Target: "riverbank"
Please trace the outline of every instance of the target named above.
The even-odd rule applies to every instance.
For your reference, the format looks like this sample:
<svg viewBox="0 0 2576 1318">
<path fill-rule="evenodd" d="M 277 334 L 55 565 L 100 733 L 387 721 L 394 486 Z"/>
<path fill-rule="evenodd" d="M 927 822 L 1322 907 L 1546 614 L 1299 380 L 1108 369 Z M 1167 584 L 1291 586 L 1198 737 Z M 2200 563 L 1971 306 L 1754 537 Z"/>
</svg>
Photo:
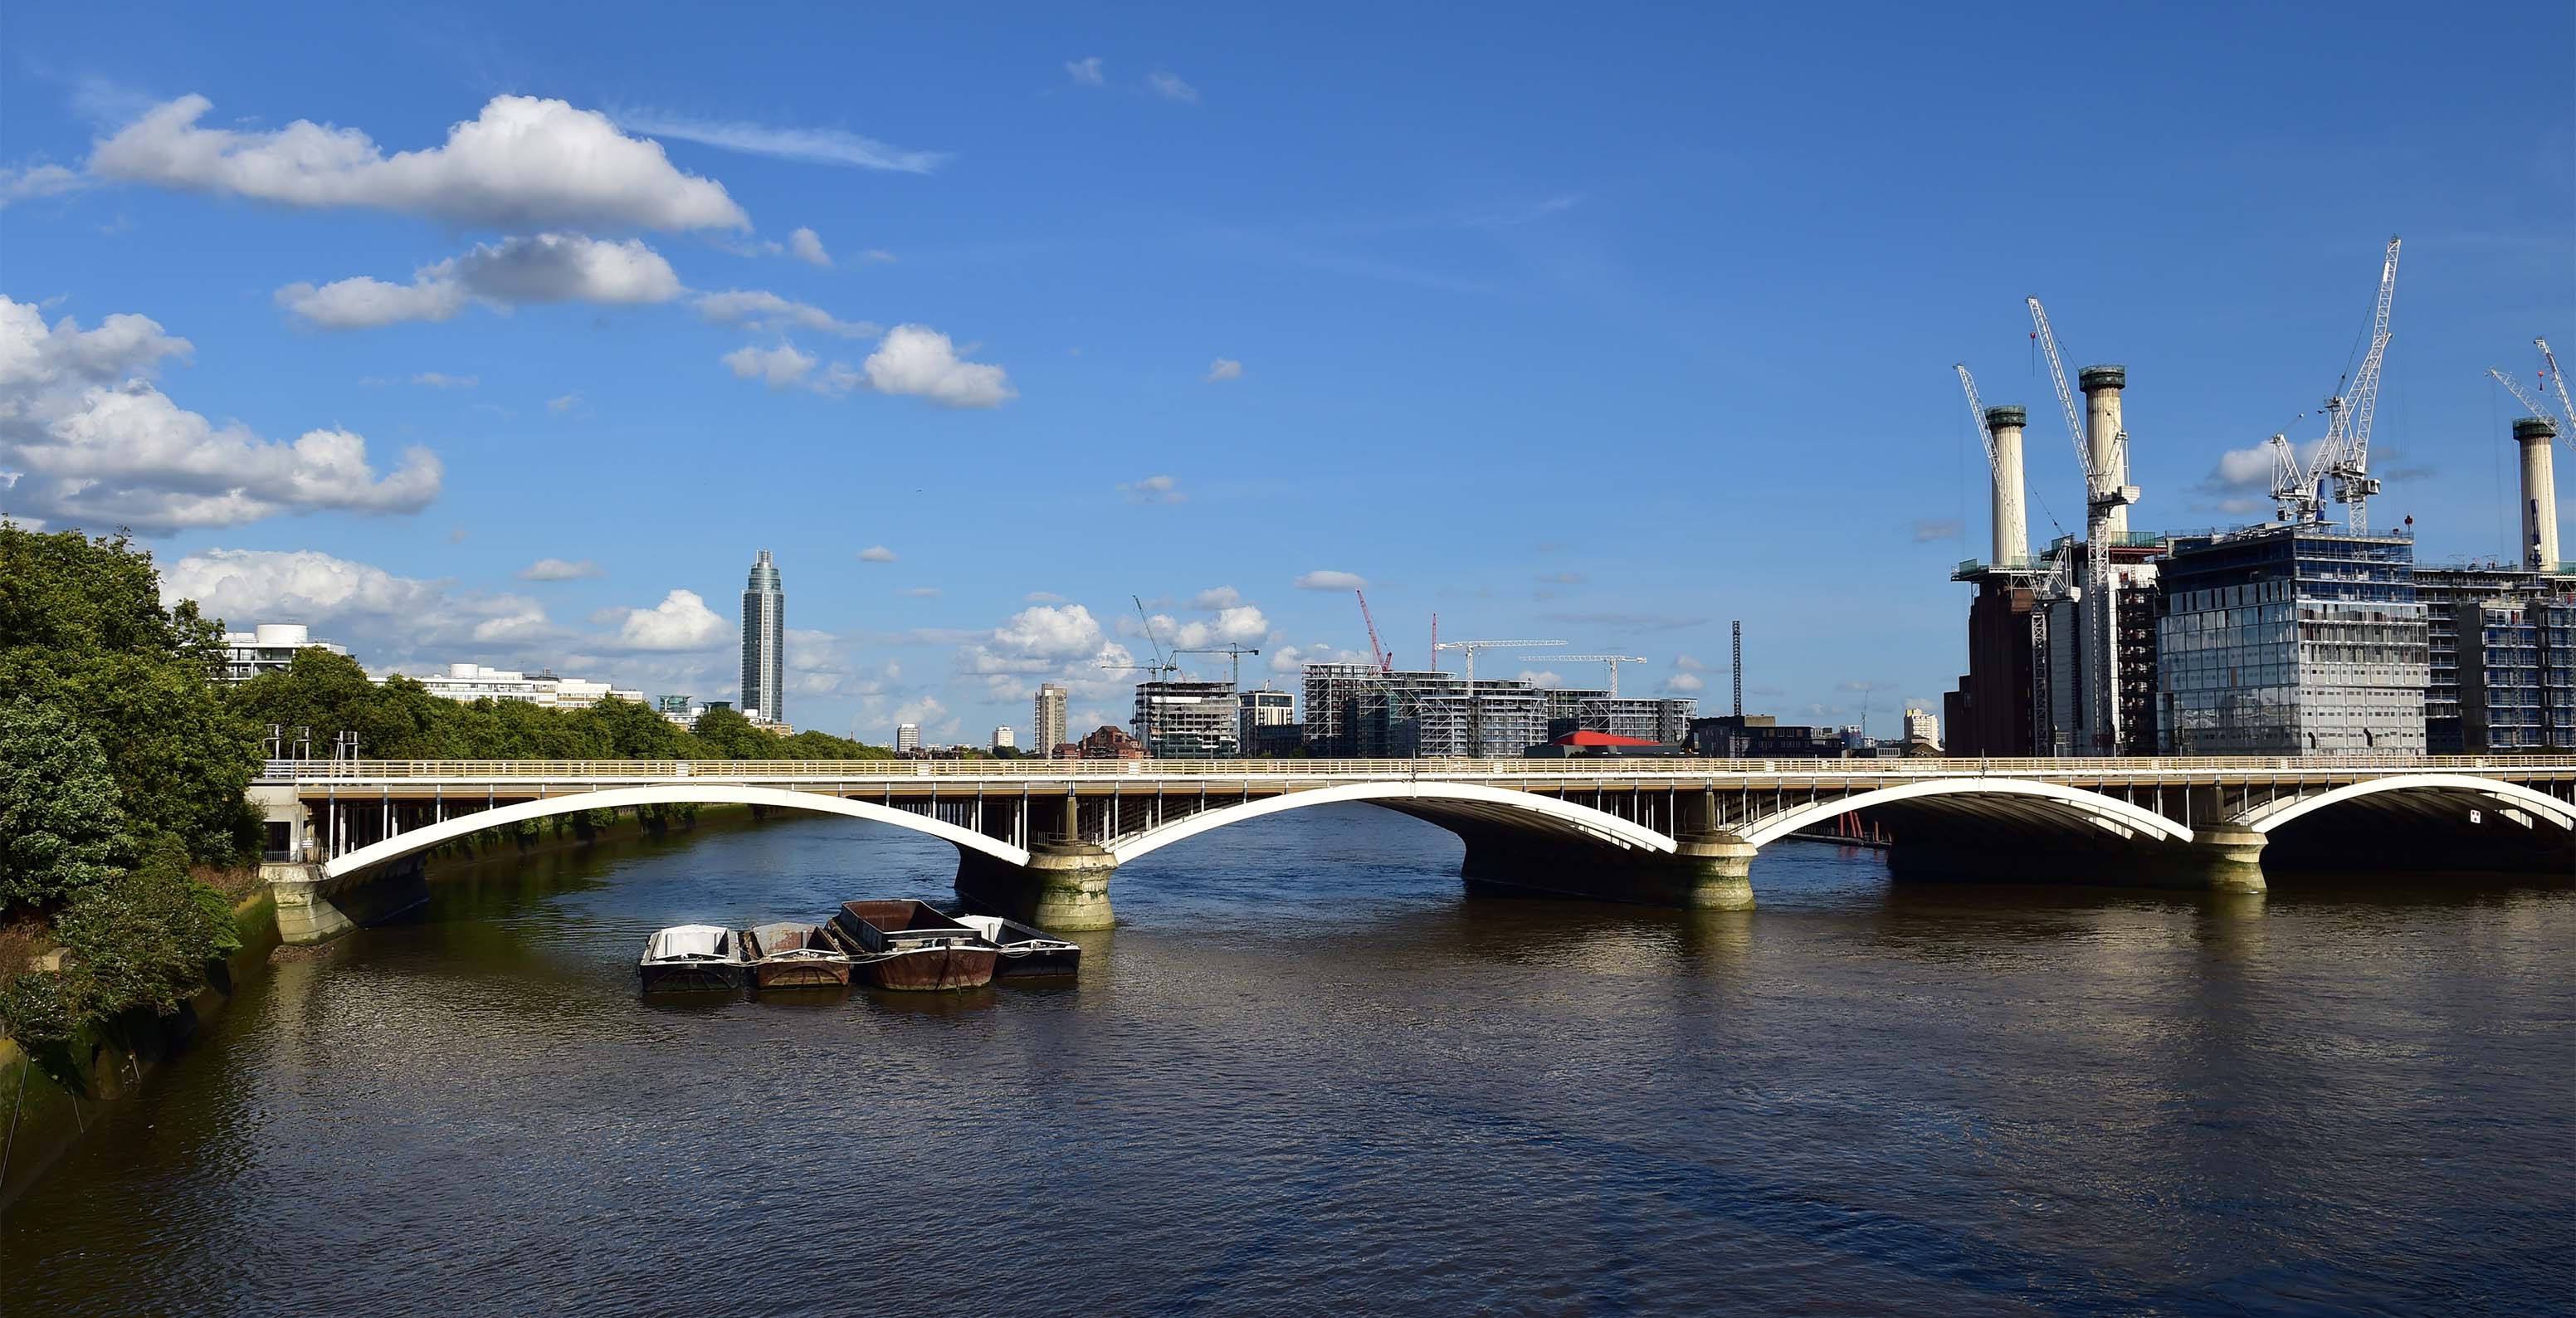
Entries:
<svg viewBox="0 0 2576 1318">
<path fill-rule="evenodd" d="M 79 1033 L 66 1045 L 57 1075 L 13 1040 L 0 1035 L 0 1130 L 0 1213 L 5 1216 L 22 1193 L 93 1127 L 136 1096 L 159 1067 L 178 1054 L 249 984 L 268 975 L 275 961 L 327 956 L 332 943 L 302 950 L 283 944 L 271 894 L 248 870 L 211 877 L 226 891 L 240 892 L 231 914 L 241 946 L 211 969 L 208 985 L 170 1016 L 140 1010 Z M 531 833 L 486 832 L 458 840 L 427 853 L 426 877 L 434 882 L 441 869 L 570 851 L 601 843 L 718 825 L 744 825 L 758 818 L 751 807 L 711 806 L 649 819 L 627 811 L 608 823 L 570 815 Z"/>
</svg>

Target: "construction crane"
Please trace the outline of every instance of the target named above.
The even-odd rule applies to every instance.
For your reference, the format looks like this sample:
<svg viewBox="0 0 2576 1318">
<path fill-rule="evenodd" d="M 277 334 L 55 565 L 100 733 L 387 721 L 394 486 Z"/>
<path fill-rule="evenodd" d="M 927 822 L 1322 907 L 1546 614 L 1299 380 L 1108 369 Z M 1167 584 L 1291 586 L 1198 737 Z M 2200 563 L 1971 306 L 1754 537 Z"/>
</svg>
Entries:
<svg viewBox="0 0 2576 1318">
<path fill-rule="evenodd" d="M 1383 648 L 1363 592 L 1355 589 L 1375 663 L 1382 674 L 1393 672 L 1393 655 Z"/>
<path fill-rule="evenodd" d="M 1618 667 L 1624 663 L 1645 663 L 1650 661 L 1641 656 L 1589 654 L 1562 654 L 1554 655 L 1526 656 L 1533 662 L 1602 662 L 1608 664 L 1609 676 L 1608 695 L 1614 698 L 1618 697 Z"/>
<path fill-rule="evenodd" d="M 2555 384 L 2561 407 L 2554 411 L 2543 401 L 2527 392 L 2505 373 L 2490 367 L 2486 373 L 2495 379 L 2532 415 L 2557 421 L 2561 434 L 2576 446 L 2576 401 L 2570 401 L 2568 389 L 2546 340 L 2537 338 L 2533 341 L 2544 359 L 2543 377 Z"/>
<path fill-rule="evenodd" d="M 2545 338 L 2535 338 L 2533 342 L 2543 358 L 2548 376 L 2555 389 L 2560 402 L 2564 420 L 2568 422 L 2570 430 L 2576 430 L 2576 400 L 2572 400 L 2565 379 Z M 2570 434 L 2571 443 L 2576 443 L 2576 434 Z"/>
<path fill-rule="evenodd" d="M 1240 689 L 1240 658 L 1245 655 L 1257 656 L 1262 652 L 1257 648 L 1243 647 L 1234 643 L 1224 647 L 1176 648 L 1171 652 L 1174 657 L 1184 654 L 1223 654 L 1229 656 L 1231 662 L 1230 683 Z"/>
<path fill-rule="evenodd" d="M 2138 502 L 2138 487 L 2116 483 L 2126 468 L 2127 434 L 2115 434 L 2106 470 L 2096 467 L 2063 365 L 2060 350 L 2042 303 L 2036 296 L 2025 298 L 2086 482 L 2087 504 L 2086 557 L 2081 598 L 2083 667 L 2091 716 L 2087 721 L 2095 753 L 2117 754 L 2121 705 L 2117 664 L 2117 585 L 2110 565 L 2108 529 L 2114 512 Z"/>
<path fill-rule="evenodd" d="M 2287 522 L 2313 522 L 2321 520 L 2323 500 L 2319 488 L 2321 470 L 2303 469 L 2284 433 L 2275 433 L 2268 442 L 2272 465 L 2271 496 L 2275 501 L 2280 520 Z"/>
<path fill-rule="evenodd" d="M 1437 644 L 1441 651 L 1454 650 L 1462 651 L 1465 656 L 1464 678 L 1472 685 L 1474 679 L 1475 657 L 1479 650 L 1497 648 L 1528 648 L 1567 645 L 1565 640 L 1480 640 L 1445 641 Z"/>
<path fill-rule="evenodd" d="M 2548 417 L 2555 415 L 2547 406 L 2522 389 L 2510 376 L 2495 368 L 2489 368 L 2487 374 L 2502 384 L 2515 399 L 2534 416 Z"/>
<path fill-rule="evenodd" d="M 2327 401 L 2331 418 L 2328 436 L 2319 457 L 2332 484 L 2335 499 L 2349 507 L 2348 525 L 2355 534 L 2368 532 L 2367 501 L 2380 489 L 2380 481 L 2368 475 L 2368 446 L 2384 354 L 2390 337 L 2390 320 L 2401 239 L 2393 236 L 2386 246 L 2381 277 L 2374 305 L 2370 345 L 2347 394 L 2341 392 Z"/>
</svg>

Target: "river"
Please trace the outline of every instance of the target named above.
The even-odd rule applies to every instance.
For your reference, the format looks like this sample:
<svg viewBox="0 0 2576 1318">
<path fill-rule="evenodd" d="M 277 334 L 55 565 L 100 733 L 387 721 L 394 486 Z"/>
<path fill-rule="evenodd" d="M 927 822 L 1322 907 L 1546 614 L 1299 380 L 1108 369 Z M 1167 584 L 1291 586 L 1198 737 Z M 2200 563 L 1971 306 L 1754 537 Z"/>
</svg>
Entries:
<svg viewBox="0 0 2576 1318">
<path fill-rule="evenodd" d="M 317 962 L 279 965 L 0 1219 L 0 1304 L 28 1315 L 180 1313 L 969 1314 L 1374 1313 L 2254 1314 L 2564 1312 L 2576 1290 L 2576 891 L 2492 883 L 2306 883 L 2251 900 L 2082 888 L 1891 885 L 1874 854 L 1780 843 L 1753 870 L 1762 910 L 1728 915 L 1462 895 L 1449 834 L 1361 805 L 1256 820 L 1154 855 L 1115 880 L 1120 928 L 1090 936 L 1079 987 L 686 1002 L 640 1000 L 631 963 L 648 931 L 671 922 L 816 918 L 853 895 L 947 895 L 947 845 L 848 819 L 789 819 L 434 871 L 430 904 Z"/>
</svg>

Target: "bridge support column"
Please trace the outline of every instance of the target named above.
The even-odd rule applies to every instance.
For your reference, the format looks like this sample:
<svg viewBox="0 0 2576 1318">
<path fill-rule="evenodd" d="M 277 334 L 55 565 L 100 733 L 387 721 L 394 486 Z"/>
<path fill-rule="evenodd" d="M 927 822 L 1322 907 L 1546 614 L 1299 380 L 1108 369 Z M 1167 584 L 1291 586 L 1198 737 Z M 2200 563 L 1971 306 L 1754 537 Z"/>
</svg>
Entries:
<svg viewBox="0 0 2576 1318">
<path fill-rule="evenodd" d="M 320 865 L 300 863 L 265 863 L 259 868 L 262 879 L 270 886 L 280 938 L 290 945 L 312 945 L 330 941 L 356 928 L 355 922 L 330 901 L 325 892 L 327 881 Z"/>
<path fill-rule="evenodd" d="M 1708 832 L 1685 835 L 1674 854 L 1631 851 L 1603 845 L 1552 845 L 1521 835 L 1470 836 L 1462 873 L 1470 888 L 1545 892 L 1582 898 L 1704 910 L 1751 910 L 1755 904 L 1748 871 L 1757 849 L 1732 833 Z"/>
<path fill-rule="evenodd" d="M 2256 894 L 2267 892 L 2267 885 L 2259 859 L 2267 841 L 2266 835 L 2241 825 L 2215 824 L 2196 829 L 2188 853 L 2194 886 L 2205 886 L 2210 892 Z"/>
<path fill-rule="evenodd" d="M 1081 843 L 1042 843 L 1033 848 L 1029 865 L 1017 867 L 977 851 L 963 850 L 954 886 L 959 896 L 972 905 L 1051 931 L 1105 930 L 1115 924 L 1108 888 L 1118 864 L 1105 848 Z"/>
</svg>

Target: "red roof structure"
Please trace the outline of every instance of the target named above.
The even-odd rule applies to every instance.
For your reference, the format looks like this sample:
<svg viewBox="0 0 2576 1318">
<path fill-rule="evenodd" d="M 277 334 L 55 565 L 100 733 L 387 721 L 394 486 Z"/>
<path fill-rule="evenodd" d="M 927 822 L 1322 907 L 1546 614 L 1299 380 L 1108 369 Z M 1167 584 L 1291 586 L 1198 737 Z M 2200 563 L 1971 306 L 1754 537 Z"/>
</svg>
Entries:
<svg viewBox="0 0 2576 1318">
<path fill-rule="evenodd" d="M 1646 747 L 1661 744 L 1652 740 L 1620 736 L 1591 730 L 1577 730 L 1548 744 L 1562 746 L 1585 747 Z"/>
</svg>

